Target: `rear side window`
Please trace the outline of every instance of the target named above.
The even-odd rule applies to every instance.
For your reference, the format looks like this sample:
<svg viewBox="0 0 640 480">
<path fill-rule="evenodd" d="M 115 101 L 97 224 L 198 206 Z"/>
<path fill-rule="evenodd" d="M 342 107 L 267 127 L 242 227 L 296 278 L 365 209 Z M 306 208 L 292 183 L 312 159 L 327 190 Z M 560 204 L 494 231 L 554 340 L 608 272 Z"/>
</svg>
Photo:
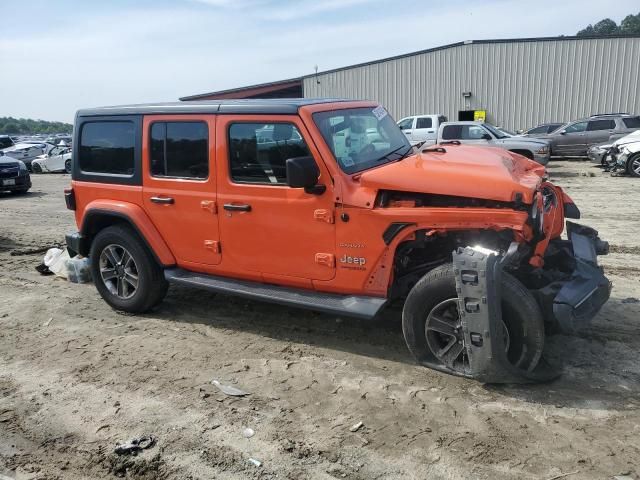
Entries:
<svg viewBox="0 0 640 480">
<path fill-rule="evenodd" d="M 588 123 L 587 131 L 613 130 L 616 128 L 615 121 L 611 119 L 606 120 L 593 120 Z"/>
<path fill-rule="evenodd" d="M 476 140 L 483 139 L 483 136 L 488 133 L 481 127 L 476 125 L 448 125 L 443 128 L 442 139 L 445 140 Z"/>
<path fill-rule="evenodd" d="M 632 117 L 630 118 L 622 118 L 623 122 L 627 128 L 635 128 L 640 129 L 640 117 Z"/>
<path fill-rule="evenodd" d="M 531 129 L 526 133 L 531 134 L 540 134 L 547 133 L 550 131 L 548 126 L 540 126 Z"/>
<path fill-rule="evenodd" d="M 101 122 L 97 121 L 84 123 L 82 127 L 79 152 L 79 165 L 82 172 L 117 175 L 132 176 L 134 172 L 135 124 L 130 121 L 109 121 Z"/>
<path fill-rule="evenodd" d="M 416 127 L 417 129 L 428 128 L 432 128 L 432 118 L 428 117 L 419 117 L 417 120 Z"/>
<path fill-rule="evenodd" d="M 156 122 L 151 125 L 150 138 L 150 168 L 152 176 L 162 177 L 208 179 L 209 169 L 208 142 L 208 125 L 204 122 Z"/>
<path fill-rule="evenodd" d="M 236 123 L 229 126 L 229 157 L 231 177 L 233 181 L 241 183 L 253 183 L 282 185 L 286 184 L 286 160 L 295 157 L 310 156 L 311 154 L 298 129 L 291 123 Z"/>
</svg>

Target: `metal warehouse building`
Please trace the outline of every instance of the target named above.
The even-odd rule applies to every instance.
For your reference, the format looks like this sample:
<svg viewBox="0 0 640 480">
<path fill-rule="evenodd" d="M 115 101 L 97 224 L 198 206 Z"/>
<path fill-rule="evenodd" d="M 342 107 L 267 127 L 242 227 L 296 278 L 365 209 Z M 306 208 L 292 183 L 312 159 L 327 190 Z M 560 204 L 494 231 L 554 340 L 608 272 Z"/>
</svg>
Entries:
<svg viewBox="0 0 640 480">
<path fill-rule="evenodd" d="M 415 114 L 445 114 L 450 120 L 473 119 L 474 111 L 485 111 L 487 121 L 511 129 L 525 128 L 549 121 L 565 121 L 598 113 L 625 112 L 640 114 L 640 36 L 612 36 L 608 37 L 564 37 L 466 41 L 431 49 L 271 83 L 184 97 L 180 100 L 191 100 L 225 98 L 322 97 L 365 99 L 377 101 L 384 105 L 396 119 Z"/>
</svg>

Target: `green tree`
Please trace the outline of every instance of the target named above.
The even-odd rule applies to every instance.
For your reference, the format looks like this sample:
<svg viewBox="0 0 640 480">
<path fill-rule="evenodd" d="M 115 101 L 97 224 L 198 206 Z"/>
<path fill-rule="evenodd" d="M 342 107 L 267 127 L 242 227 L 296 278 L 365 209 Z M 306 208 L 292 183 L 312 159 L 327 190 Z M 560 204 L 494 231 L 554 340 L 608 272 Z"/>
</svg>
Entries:
<svg viewBox="0 0 640 480">
<path fill-rule="evenodd" d="M 629 15 L 622 20 L 619 29 L 620 33 L 627 34 L 640 34 L 640 13 L 634 15 Z"/>
<path fill-rule="evenodd" d="M 20 128 L 18 124 L 13 122 L 11 122 L 5 124 L 2 129 L 3 133 L 8 134 L 15 134 L 20 133 Z"/>
<path fill-rule="evenodd" d="M 593 25 L 589 25 L 577 33 L 577 36 L 604 36 L 620 34 L 640 34 L 640 12 L 636 15 L 630 14 L 622 20 L 619 27 L 614 20 L 607 18 L 600 21 Z"/>
</svg>

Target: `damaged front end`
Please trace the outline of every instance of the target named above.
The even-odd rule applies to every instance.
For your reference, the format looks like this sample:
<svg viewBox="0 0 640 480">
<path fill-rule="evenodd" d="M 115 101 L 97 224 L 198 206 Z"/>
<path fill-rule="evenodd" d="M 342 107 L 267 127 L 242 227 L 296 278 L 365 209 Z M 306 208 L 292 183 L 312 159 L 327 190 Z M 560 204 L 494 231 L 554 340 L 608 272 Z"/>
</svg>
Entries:
<svg viewBox="0 0 640 480">
<path fill-rule="evenodd" d="M 587 325 L 608 299 L 611 291 L 611 283 L 604 275 L 597 263 L 597 255 L 608 254 L 608 244 L 600 239 L 594 229 L 567 221 L 568 241 L 557 238 L 550 241 L 544 256 L 544 266 L 532 267 L 520 263 L 524 255 L 522 246 L 514 243 L 504 255 L 476 247 L 460 248 L 453 252 L 453 262 L 458 298 L 458 310 L 461 320 L 468 364 L 464 375 L 488 383 L 520 383 L 550 380 L 559 374 L 558 368 L 551 367 L 542 356 L 542 345 L 540 345 L 540 361 L 521 367 L 509 358 L 505 346 L 506 327 L 503 320 L 501 282 L 502 275 L 506 272 L 518 279 L 536 299 L 544 317 L 546 332 L 573 333 Z"/>
</svg>

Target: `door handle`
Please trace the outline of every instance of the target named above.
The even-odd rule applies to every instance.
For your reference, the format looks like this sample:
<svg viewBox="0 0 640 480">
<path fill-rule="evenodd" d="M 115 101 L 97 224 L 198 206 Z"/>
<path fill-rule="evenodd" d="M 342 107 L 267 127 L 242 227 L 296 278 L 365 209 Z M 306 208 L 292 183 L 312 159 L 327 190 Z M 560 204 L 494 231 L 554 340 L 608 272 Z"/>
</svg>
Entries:
<svg viewBox="0 0 640 480">
<path fill-rule="evenodd" d="M 175 203 L 174 198 L 168 197 L 155 197 L 155 196 L 150 198 L 150 201 L 154 203 L 161 204 L 165 204 L 169 205 Z"/>
<path fill-rule="evenodd" d="M 228 203 L 224 204 L 223 208 L 228 211 L 243 211 L 247 212 L 251 211 L 251 206 L 248 204 L 235 204 Z"/>
</svg>

